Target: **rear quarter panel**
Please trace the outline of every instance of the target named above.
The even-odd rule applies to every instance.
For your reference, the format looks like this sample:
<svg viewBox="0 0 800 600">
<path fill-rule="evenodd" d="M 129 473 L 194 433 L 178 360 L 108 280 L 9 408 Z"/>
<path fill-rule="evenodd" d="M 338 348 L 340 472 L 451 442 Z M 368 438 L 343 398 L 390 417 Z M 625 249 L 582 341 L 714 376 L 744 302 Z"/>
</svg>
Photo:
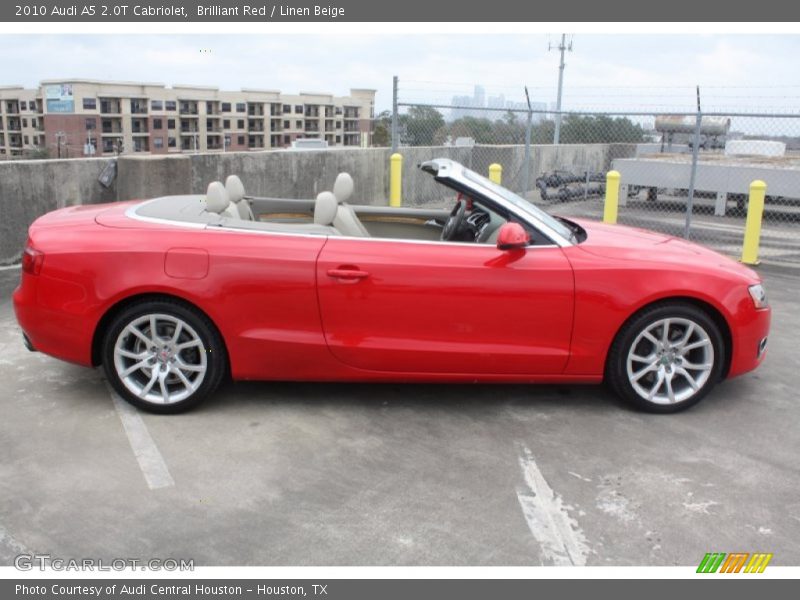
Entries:
<svg viewBox="0 0 800 600">
<path fill-rule="evenodd" d="M 46 254 L 41 275 L 29 277 L 17 293 L 26 301 L 17 303 L 19 321 L 40 351 L 80 364 L 92 365 L 92 339 L 103 315 L 122 300 L 145 294 L 166 294 L 186 300 L 205 312 L 217 326 L 225 340 L 234 378 L 278 378 L 303 365 L 311 371 L 320 366 L 320 359 L 330 360 L 321 330 L 315 285 L 315 260 L 326 238 L 195 229 L 146 224 L 116 228 L 75 221 L 66 227 L 31 227 L 32 244 Z M 207 254 L 207 273 L 196 257 Z M 176 250 L 167 261 L 167 251 Z"/>
</svg>

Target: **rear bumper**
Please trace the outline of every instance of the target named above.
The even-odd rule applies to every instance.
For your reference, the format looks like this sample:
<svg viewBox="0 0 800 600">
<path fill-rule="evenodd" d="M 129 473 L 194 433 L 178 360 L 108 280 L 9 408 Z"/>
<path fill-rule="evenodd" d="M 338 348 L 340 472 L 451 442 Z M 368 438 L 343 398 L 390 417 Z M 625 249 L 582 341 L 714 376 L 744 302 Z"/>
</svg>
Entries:
<svg viewBox="0 0 800 600">
<path fill-rule="evenodd" d="M 28 349 L 41 352 L 63 360 L 86 366 L 92 366 L 91 349 L 94 323 L 82 308 L 72 304 L 67 311 L 57 295 L 50 294 L 54 286 L 58 287 L 58 280 L 45 281 L 47 276 L 34 276 L 23 273 L 21 283 L 12 296 L 15 315 L 23 334 L 23 342 Z M 47 291 L 43 299 L 40 289 L 44 280 Z"/>
</svg>

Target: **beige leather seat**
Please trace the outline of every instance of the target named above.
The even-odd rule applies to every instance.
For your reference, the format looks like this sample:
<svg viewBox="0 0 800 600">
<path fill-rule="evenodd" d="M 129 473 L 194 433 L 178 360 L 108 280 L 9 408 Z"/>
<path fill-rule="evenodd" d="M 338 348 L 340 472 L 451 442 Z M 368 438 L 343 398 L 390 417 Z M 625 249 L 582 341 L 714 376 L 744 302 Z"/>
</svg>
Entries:
<svg viewBox="0 0 800 600">
<path fill-rule="evenodd" d="M 338 204 L 337 213 L 332 225 L 345 236 L 364 237 L 370 237 L 369 233 L 360 221 L 352 207 L 346 201 L 352 196 L 354 189 L 354 183 L 352 177 L 347 173 L 340 173 L 336 179 L 333 188 L 333 194 Z"/>
<path fill-rule="evenodd" d="M 206 212 L 222 216 L 227 216 L 223 213 L 230 207 L 230 200 L 225 187 L 221 182 L 216 181 L 209 184 L 205 198 L 205 208 Z"/>
<path fill-rule="evenodd" d="M 225 187 L 228 193 L 231 204 L 226 211 L 226 216 L 248 220 L 256 220 L 249 203 L 245 198 L 245 188 L 240 178 L 235 175 L 231 175 L 226 178 Z"/>
<path fill-rule="evenodd" d="M 339 206 L 336 198 L 332 192 L 325 191 L 317 195 L 314 210 L 314 225 L 331 226 L 334 222 L 337 215 Z"/>
</svg>

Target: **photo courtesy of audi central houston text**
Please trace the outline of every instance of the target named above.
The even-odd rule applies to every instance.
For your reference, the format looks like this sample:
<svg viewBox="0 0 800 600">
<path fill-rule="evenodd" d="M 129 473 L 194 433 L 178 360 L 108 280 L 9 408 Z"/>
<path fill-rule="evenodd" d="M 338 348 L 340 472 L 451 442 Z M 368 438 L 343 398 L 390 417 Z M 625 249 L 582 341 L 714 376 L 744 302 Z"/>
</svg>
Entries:
<svg viewBox="0 0 800 600">
<path fill-rule="evenodd" d="M 402 578 L 402 567 L 486 567 L 486 576 L 575 577 L 631 574 L 630 566 L 691 579 L 776 578 L 800 564 L 798 305 L 800 294 L 800 40 L 794 33 L 733 34 L 711 25 L 703 34 L 657 32 L 649 25 L 565 32 L 527 23 L 360 24 L 347 4 L 335 23 L 238 21 L 167 23 L 136 21 L 129 32 L 112 20 L 61 32 L 0 33 L 0 178 L 0 565 L 24 579 L 80 566 L 80 577 L 115 563 L 119 571 L 203 579 L 205 567 L 274 567 L 279 577 L 262 585 L 300 585 L 283 567 L 373 567 Z"/>
</svg>

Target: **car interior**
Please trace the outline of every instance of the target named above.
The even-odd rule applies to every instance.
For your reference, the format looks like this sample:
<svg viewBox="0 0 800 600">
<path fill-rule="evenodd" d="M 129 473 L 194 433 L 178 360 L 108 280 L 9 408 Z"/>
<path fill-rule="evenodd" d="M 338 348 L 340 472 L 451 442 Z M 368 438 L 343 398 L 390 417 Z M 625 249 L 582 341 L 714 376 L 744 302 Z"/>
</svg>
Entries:
<svg viewBox="0 0 800 600">
<path fill-rule="evenodd" d="M 508 218 L 475 199 L 459 193 L 455 196 L 452 210 L 437 208 L 416 208 L 355 205 L 348 204 L 356 186 L 349 173 L 340 173 L 336 178 L 331 189 L 319 193 L 315 199 L 287 199 L 247 196 L 243 181 L 236 175 L 229 175 L 225 182 L 216 181 L 209 184 L 206 194 L 163 197 L 144 203 L 135 209 L 136 215 L 140 217 L 183 221 L 217 227 L 258 231 L 295 233 L 316 235 L 436 241 L 450 241 L 494 244 L 502 225 L 507 222 Z"/>
</svg>

